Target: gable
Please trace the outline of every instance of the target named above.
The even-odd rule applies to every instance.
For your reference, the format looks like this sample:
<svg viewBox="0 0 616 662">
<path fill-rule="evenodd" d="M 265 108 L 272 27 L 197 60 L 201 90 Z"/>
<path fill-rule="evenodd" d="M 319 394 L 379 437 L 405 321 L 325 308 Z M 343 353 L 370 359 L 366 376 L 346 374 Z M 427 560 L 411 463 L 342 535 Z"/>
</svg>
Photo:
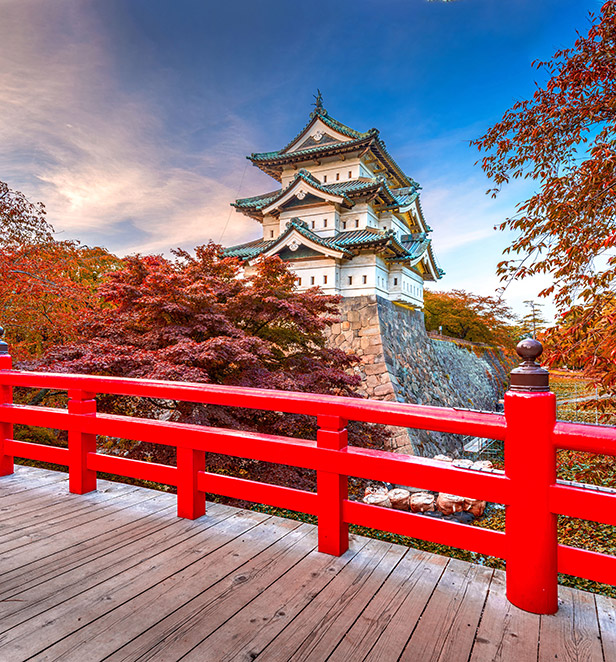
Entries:
<svg viewBox="0 0 616 662">
<path fill-rule="evenodd" d="M 294 143 L 285 150 L 285 154 L 310 147 L 311 146 L 315 147 L 324 144 L 335 142 L 346 142 L 353 139 L 329 127 L 317 116 L 305 130 L 299 135 Z M 312 141 L 310 145 L 306 145 L 307 141 Z"/>
<path fill-rule="evenodd" d="M 323 257 L 323 253 L 316 250 L 301 243 L 298 248 L 294 251 L 288 246 L 284 246 L 280 251 L 276 253 L 282 260 L 290 260 L 304 258 Z"/>
<path fill-rule="evenodd" d="M 341 141 L 335 138 L 327 133 L 321 135 L 319 134 L 309 136 L 298 148 L 298 151 L 312 147 L 325 145 L 326 144 L 336 143 Z"/>
<path fill-rule="evenodd" d="M 311 193 L 306 193 L 301 199 L 296 196 L 291 197 L 291 198 L 279 207 L 282 209 L 287 209 L 295 207 L 305 206 L 318 204 L 322 204 L 326 202 L 323 198 L 319 197 Z"/>
</svg>

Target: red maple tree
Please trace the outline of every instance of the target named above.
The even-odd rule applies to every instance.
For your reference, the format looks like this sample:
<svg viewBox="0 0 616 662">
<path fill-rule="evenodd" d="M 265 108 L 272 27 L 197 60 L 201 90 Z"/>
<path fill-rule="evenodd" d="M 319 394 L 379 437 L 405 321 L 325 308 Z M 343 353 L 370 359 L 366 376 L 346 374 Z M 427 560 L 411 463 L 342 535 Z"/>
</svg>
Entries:
<svg viewBox="0 0 616 662">
<path fill-rule="evenodd" d="M 236 259 L 223 256 L 221 247 L 211 243 L 196 248 L 194 255 L 178 249 L 171 260 L 159 255 L 125 257 L 122 268 L 111 273 L 100 291 L 106 305 L 89 311 L 80 328 L 80 339 L 49 351 L 38 365 L 61 371 L 257 387 L 352 396 L 360 379 L 350 370 L 358 358 L 326 345 L 326 330 L 336 319 L 339 297 L 323 295 L 318 287 L 301 292 L 296 289 L 295 276 L 278 257 L 261 259 L 254 274 L 241 279 L 242 265 Z M 163 416 L 167 419 L 309 438 L 314 438 L 317 423 L 312 418 L 224 407 L 110 397 L 98 399 L 103 410 L 150 416 Z M 375 426 L 351 424 L 350 435 L 355 444 L 382 446 L 387 435 Z M 172 449 L 130 443 L 121 445 L 132 457 L 146 457 L 173 463 Z"/>
</svg>

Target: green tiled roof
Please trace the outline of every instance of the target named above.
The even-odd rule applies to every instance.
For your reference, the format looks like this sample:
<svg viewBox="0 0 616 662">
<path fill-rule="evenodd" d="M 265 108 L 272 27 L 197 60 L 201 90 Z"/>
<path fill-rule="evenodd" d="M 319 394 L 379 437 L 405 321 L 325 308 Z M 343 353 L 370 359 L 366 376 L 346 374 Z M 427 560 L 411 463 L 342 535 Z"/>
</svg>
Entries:
<svg viewBox="0 0 616 662">
<path fill-rule="evenodd" d="M 407 240 L 398 240 L 392 231 L 383 231 L 370 228 L 341 232 L 333 237 L 321 237 L 310 230 L 305 222 L 298 218 L 289 220 L 285 231 L 276 240 L 258 240 L 225 249 L 225 254 L 245 260 L 252 259 L 265 252 L 277 244 L 282 244 L 288 235 L 294 230 L 314 243 L 343 253 L 348 257 L 352 257 L 354 251 L 370 246 L 386 246 L 395 253 L 388 259 L 394 261 L 405 261 L 419 258 L 429 245 L 431 241 L 423 235 Z"/>
<path fill-rule="evenodd" d="M 253 162 L 283 160 L 291 156 L 294 158 L 300 158 L 304 156 L 310 156 L 314 154 L 332 149 L 332 151 L 342 146 L 346 149 L 361 145 L 366 139 L 372 137 L 368 134 L 349 141 L 341 142 L 329 142 L 322 145 L 317 145 L 287 153 L 285 151 L 287 147 L 280 150 L 260 153 L 253 153 L 247 158 Z"/>
<path fill-rule="evenodd" d="M 323 107 L 315 108 L 310 115 L 309 121 L 306 124 L 292 140 L 284 147 L 276 152 L 272 152 L 269 154 L 279 154 L 286 151 L 297 141 L 310 125 L 317 116 L 327 126 L 341 134 L 353 139 L 362 139 L 374 134 L 378 135 L 377 129 L 371 129 L 367 132 L 359 132 L 345 125 L 331 117 Z"/>
<path fill-rule="evenodd" d="M 323 184 L 306 170 L 300 169 L 291 182 L 283 189 L 260 195 L 236 200 L 232 205 L 240 210 L 249 210 L 258 211 L 268 206 L 273 202 L 283 196 L 301 179 L 321 192 L 342 197 L 351 202 L 350 196 L 355 196 L 371 189 L 382 188 L 389 196 L 393 204 L 397 203 L 397 198 L 394 190 L 390 189 L 386 182 L 377 178 L 337 182 L 330 184 Z M 406 202 L 397 204 L 408 204 Z"/>
</svg>

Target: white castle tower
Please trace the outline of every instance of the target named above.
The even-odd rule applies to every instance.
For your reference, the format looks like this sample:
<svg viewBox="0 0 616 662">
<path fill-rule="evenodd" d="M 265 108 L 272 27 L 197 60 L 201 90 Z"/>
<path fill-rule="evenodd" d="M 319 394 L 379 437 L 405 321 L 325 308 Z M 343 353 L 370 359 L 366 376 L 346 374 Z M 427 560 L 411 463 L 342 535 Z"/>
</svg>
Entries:
<svg viewBox="0 0 616 662">
<path fill-rule="evenodd" d="M 376 296 L 417 308 L 423 308 L 423 284 L 425 280 L 437 280 L 444 274 L 436 262 L 428 235 L 432 231 L 424 219 L 419 198 L 419 185 L 404 174 L 388 152 L 376 129 L 358 132 L 330 117 L 324 108 L 320 92 L 308 123 L 288 145 L 278 151 L 252 154 L 249 158 L 252 163 L 279 182 L 280 187 L 269 193 L 237 200 L 233 205 L 237 210 L 262 223 L 263 238 L 226 249 L 226 254 L 244 260 L 247 273 L 261 255 L 278 255 L 290 264 L 297 277 L 298 287 L 302 289 L 318 286 L 327 294 L 339 294 L 345 297 Z"/>
</svg>

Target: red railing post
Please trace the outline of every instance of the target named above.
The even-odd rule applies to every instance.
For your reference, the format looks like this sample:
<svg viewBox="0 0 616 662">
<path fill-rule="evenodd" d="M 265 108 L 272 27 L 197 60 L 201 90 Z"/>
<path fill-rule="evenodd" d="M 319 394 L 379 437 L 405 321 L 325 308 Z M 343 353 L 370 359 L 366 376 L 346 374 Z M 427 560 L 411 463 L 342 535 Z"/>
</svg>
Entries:
<svg viewBox="0 0 616 662">
<path fill-rule="evenodd" d="M 205 452 L 186 447 L 178 446 L 176 451 L 177 469 L 177 516 L 193 520 L 204 515 L 206 508 L 206 494 L 198 490 L 198 472 L 205 471 Z"/>
<path fill-rule="evenodd" d="M 0 424 L 0 476 L 11 475 L 14 471 L 14 457 L 4 452 L 4 446 L 5 440 L 9 440 L 13 438 L 13 424 L 4 422 Z M 8 344 L 2 338 L 4 335 L 4 331 L 0 326 L 0 370 L 12 370 L 12 359 L 9 353 Z M 0 384 L 0 404 L 13 404 L 13 391 L 12 387 L 4 384 Z"/>
<path fill-rule="evenodd" d="M 318 515 L 318 551 L 340 557 L 349 547 L 348 524 L 343 521 L 343 501 L 348 498 L 348 480 L 346 476 L 324 470 L 317 470 L 317 491 L 319 500 Z M 348 443 L 347 420 L 336 416 L 321 415 L 316 418 L 319 428 L 317 432 L 317 447 L 338 450 L 346 450 Z"/>
<path fill-rule="evenodd" d="M 97 472 L 88 468 L 88 453 L 96 453 L 96 435 L 82 432 L 72 419 L 68 433 L 69 455 L 69 492 L 77 494 L 83 494 L 97 490 Z M 68 412 L 72 415 L 96 415 L 96 407 L 95 394 L 81 390 L 69 390 Z"/>
<path fill-rule="evenodd" d="M 552 436 L 556 418 L 556 397 L 549 390 L 549 374 L 534 361 L 542 352 L 541 344 L 537 340 L 522 340 L 516 351 L 526 362 L 511 372 L 511 388 L 505 395 L 505 412 L 507 427 L 505 442 L 505 471 L 512 484 L 511 503 L 506 508 L 506 550 L 507 597 L 512 604 L 526 611 L 539 614 L 552 614 L 558 611 L 557 577 L 557 517 L 549 509 L 549 490 L 556 482 L 556 454 Z"/>
</svg>

